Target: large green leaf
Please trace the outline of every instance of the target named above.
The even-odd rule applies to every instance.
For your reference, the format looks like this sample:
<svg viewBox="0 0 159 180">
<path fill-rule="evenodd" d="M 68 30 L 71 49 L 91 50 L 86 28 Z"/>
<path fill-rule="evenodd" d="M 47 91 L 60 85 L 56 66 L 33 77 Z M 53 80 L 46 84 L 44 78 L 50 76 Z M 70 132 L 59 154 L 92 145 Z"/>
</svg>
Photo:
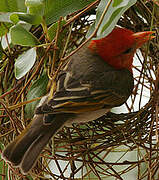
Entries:
<svg viewBox="0 0 159 180">
<path fill-rule="evenodd" d="M 26 5 L 28 9 L 30 14 L 39 15 L 44 16 L 47 24 L 50 24 L 57 21 L 60 17 L 60 16 L 65 17 L 65 16 L 74 12 L 85 7 L 89 4 L 95 1 L 96 0 L 44 0 L 26 0 Z"/>
<path fill-rule="evenodd" d="M 22 78 L 33 66 L 35 62 L 36 58 L 36 48 L 32 48 L 22 54 L 18 57 L 15 63 L 15 77 L 18 79 Z"/>
<path fill-rule="evenodd" d="M 26 12 L 25 0 L 0 0 L 0 12 Z"/>
<path fill-rule="evenodd" d="M 95 39 L 99 39 L 104 37 L 110 33 L 115 26 L 117 22 L 124 12 L 133 5 L 135 4 L 137 0 L 122 0 L 116 1 L 118 0 L 113 0 L 110 5 L 105 14 L 102 22 L 97 32 L 97 38 Z M 101 0 L 101 1 L 97 9 L 96 21 L 94 23 L 90 28 L 87 34 L 87 38 L 93 33 L 95 29 L 98 25 L 100 21 L 101 17 L 103 14 L 107 6 L 109 1 L 103 0 Z"/>
<path fill-rule="evenodd" d="M 46 0 L 45 11 L 45 16 L 47 25 L 48 24 L 55 22 L 59 19 L 60 16 L 65 17 L 65 16 L 74 12 L 85 7 L 89 4 L 95 1 L 96 0 Z"/>
<path fill-rule="evenodd" d="M 34 46 L 39 44 L 39 43 L 38 39 L 29 32 L 19 24 L 16 25 L 12 27 L 11 26 L 10 32 L 11 36 L 11 40 L 13 44 L 16 44 L 24 46 Z"/>
<path fill-rule="evenodd" d="M 46 74 L 45 74 L 40 77 L 41 78 L 35 81 L 34 82 L 29 91 L 27 95 L 27 99 L 28 101 L 38 97 L 40 97 L 46 94 L 46 90 L 48 82 L 48 78 Z M 37 101 L 39 100 L 35 101 L 26 105 L 25 110 L 26 113 L 28 117 L 31 117 L 34 113 L 35 108 L 37 105 L 39 101 Z"/>
</svg>

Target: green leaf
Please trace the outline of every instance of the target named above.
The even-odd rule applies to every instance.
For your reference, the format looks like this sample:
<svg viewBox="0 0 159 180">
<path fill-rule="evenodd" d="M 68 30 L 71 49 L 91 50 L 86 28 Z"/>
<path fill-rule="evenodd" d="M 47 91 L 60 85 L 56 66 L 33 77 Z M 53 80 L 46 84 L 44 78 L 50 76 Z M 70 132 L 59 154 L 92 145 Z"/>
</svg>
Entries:
<svg viewBox="0 0 159 180">
<path fill-rule="evenodd" d="M 54 23 L 48 28 L 48 35 L 51 42 L 54 38 L 55 38 L 58 26 L 58 22 Z M 62 20 L 60 24 L 61 28 L 65 23 L 66 25 L 66 21 L 64 20 L 63 21 Z M 65 37 L 61 37 L 61 34 L 60 33 L 60 39 L 63 38 Z M 65 34 L 65 33 L 64 32 L 64 34 Z"/>
<path fill-rule="evenodd" d="M 26 6 L 29 7 L 35 7 L 39 6 L 44 5 L 45 1 L 46 0 L 26 0 L 25 3 Z"/>
<path fill-rule="evenodd" d="M 65 17 L 65 16 L 74 12 L 85 7 L 89 4 L 95 1 L 96 0 L 44 0 L 26 0 L 26 3 L 25 3 L 28 8 L 30 14 L 41 15 L 39 16 L 44 16 L 47 24 L 49 24 L 57 21 L 60 17 L 61 16 Z"/>
<path fill-rule="evenodd" d="M 100 39 L 108 35 L 114 28 L 117 22 L 125 11 L 129 8 L 136 3 L 137 0 L 118 0 L 120 1 L 113 0 L 110 5 L 105 15 L 104 16 L 103 20 L 98 30 L 97 34 L 97 38 L 94 39 Z M 89 37 L 98 25 L 98 24 L 103 13 L 108 4 L 108 1 L 102 0 L 101 1 L 97 9 L 96 21 L 95 22 L 90 28 L 87 34 L 87 38 Z"/>
<path fill-rule="evenodd" d="M 22 78 L 33 66 L 35 62 L 36 58 L 36 48 L 32 48 L 22 54 L 18 57 L 15 63 L 15 77 L 18 79 Z"/>
<path fill-rule="evenodd" d="M 66 38 L 67 29 L 65 27 L 65 30 L 60 33 L 58 38 L 57 45 L 58 49 L 56 51 L 56 58 L 58 59 L 60 57 L 60 53 L 62 52 L 64 47 L 63 44 L 63 39 Z M 49 27 L 48 32 L 49 40 L 51 41 L 55 38 L 58 26 L 58 22 L 57 22 L 53 24 Z M 62 22 L 61 20 L 60 26 L 62 27 L 66 22 L 64 19 Z"/>
<path fill-rule="evenodd" d="M 25 3 L 28 9 L 28 12 L 33 15 L 35 15 L 44 16 L 47 24 L 50 24 L 56 22 L 60 17 L 60 16 L 64 17 L 67 15 L 72 13 L 85 7 L 91 3 L 95 1 L 96 0 L 26 0 L 26 2 Z"/>
<path fill-rule="evenodd" d="M 31 100 L 37 97 L 40 97 L 46 94 L 47 92 L 46 90 L 48 82 L 48 78 L 46 74 L 45 74 L 40 77 L 41 78 L 35 81 L 34 82 L 30 89 L 30 90 L 27 95 L 27 100 Z M 31 117 L 34 113 L 34 111 L 36 107 L 39 102 L 40 101 L 34 101 L 34 102 L 27 104 L 25 108 L 25 111 L 27 115 L 27 117 Z"/>
<path fill-rule="evenodd" d="M 6 34 L 7 32 L 8 34 L 9 28 L 13 26 L 13 24 L 9 23 L 0 22 L 0 37 Z"/>
<path fill-rule="evenodd" d="M 45 14 L 46 23 L 49 24 L 55 22 L 59 19 L 60 16 L 65 17 L 67 15 L 72 13 L 85 7 L 91 3 L 95 1 L 96 0 L 46 0 L 45 7 L 45 12 L 44 16 Z"/>
<path fill-rule="evenodd" d="M 26 11 L 25 0 L 0 0 L 0 12 L 24 12 Z"/>
<path fill-rule="evenodd" d="M 115 7 L 119 5 L 120 5 L 120 2 L 121 4 L 123 0 L 117 0 L 119 1 L 114 1 L 112 6 Z"/>
<path fill-rule="evenodd" d="M 30 24 L 35 25 L 39 25 L 42 21 L 42 16 L 38 15 L 34 15 L 25 13 L 13 13 L 10 15 L 10 19 L 14 22 L 12 19 L 14 18 L 18 19 L 19 22 L 19 20 L 24 21 Z"/>
<path fill-rule="evenodd" d="M 45 4 L 45 0 L 26 0 L 25 3 L 25 4 L 28 8 L 30 14 L 32 14 L 37 15 L 37 14 L 41 16 L 45 15 L 44 14 Z"/>
<path fill-rule="evenodd" d="M 61 32 L 63 33 L 60 33 L 58 38 L 57 45 L 58 48 L 56 52 L 56 56 L 57 58 L 60 57 L 60 52 L 62 52 L 64 47 L 63 44 L 63 39 L 66 38 L 67 29 L 66 28 Z M 51 41 L 55 38 L 58 26 L 58 22 L 57 22 L 53 24 L 49 27 L 48 32 L 49 40 Z M 64 19 L 62 22 L 61 20 L 60 27 L 61 25 L 60 29 L 65 23 L 66 25 L 66 21 Z"/>
<path fill-rule="evenodd" d="M 16 25 L 15 25 L 10 29 L 11 39 L 12 43 L 15 44 L 21 45 L 24 46 L 34 46 L 39 44 L 39 43 L 38 39 L 29 32 L 19 24 Z"/>
<path fill-rule="evenodd" d="M 7 33 L 8 33 L 10 27 L 13 26 L 12 21 L 10 19 L 10 14 L 12 13 L 6 13 L 0 12 L 0 36 L 2 36 L 6 34 Z"/>
<path fill-rule="evenodd" d="M 10 20 L 15 24 L 17 24 L 19 21 L 19 17 L 15 14 L 14 13 L 10 15 Z"/>
</svg>

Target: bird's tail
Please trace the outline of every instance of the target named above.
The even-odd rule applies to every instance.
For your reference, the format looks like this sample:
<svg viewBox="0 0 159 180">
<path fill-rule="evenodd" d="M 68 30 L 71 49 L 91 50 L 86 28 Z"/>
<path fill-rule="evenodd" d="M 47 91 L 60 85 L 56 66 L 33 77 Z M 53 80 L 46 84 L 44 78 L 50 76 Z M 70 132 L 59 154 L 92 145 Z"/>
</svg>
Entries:
<svg viewBox="0 0 159 180">
<path fill-rule="evenodd" d="M 9 144 L 3 152 L 2 155 L 3 159 L 4 159 L 9 162 L 14 166 L 19 166 L 24 174 L 25 174 L 32 168 L 36 161 L 40 153 L 45 146 L 49 141 L 49 140 L 63 125 L 65 121 L 65 117 L 61 117 L 61 119 L 59 114 L 57 119 L 57 115 L 55 118 L 50 116 L 56 116 L 49 114 L 50 118 L 54 118 L 53 123 L 49 124 L 44 124 L 43 119 L 44 115 L 35 115 L 32 122 L 28 125 L 28 126 L 14 141 Z M 54 121 L 57 120 L 56 122 Z"/>
</svg>

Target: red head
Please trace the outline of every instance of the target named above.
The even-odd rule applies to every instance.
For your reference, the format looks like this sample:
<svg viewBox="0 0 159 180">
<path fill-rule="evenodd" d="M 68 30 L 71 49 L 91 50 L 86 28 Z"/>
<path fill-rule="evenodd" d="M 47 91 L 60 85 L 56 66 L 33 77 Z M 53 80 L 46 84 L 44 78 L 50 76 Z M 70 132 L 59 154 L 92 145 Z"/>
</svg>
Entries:
<svg viewBox="0 0 159 180">
<path fill-rule="evenodd" d="M 109 35 L 101 39 L 97 40 L 92 40 L 90 43 L 89 48 L 94 52 L 98 54 L 102 57 L 101 58 L 114 67 L 118 69 L 126 68 L 132 71 L 132 67 L 133 57 L 136 50 L 139 47 L 150 39 L 154 38 L 154 36 L 149 37 L 153 32 L 151 31 L 135 33 L 127 29 L 116 27 Z"/>
</svg>

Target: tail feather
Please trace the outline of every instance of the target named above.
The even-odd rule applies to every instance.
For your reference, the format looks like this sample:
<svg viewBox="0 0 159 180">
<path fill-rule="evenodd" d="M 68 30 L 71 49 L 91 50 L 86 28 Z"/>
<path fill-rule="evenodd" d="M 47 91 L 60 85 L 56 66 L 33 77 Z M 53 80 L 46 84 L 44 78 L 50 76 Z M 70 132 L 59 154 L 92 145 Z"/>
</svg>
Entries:
<svg viewBox="0 0 159 180">
<path fill-rule="evenodd" d="M 40 153 L 45 146 L 48 142 L 51 137 L 62 127 L 67 119 L 66 114 L 53 115 L 51 114 L 48 115 L 51 120 L 52 118 L 52 123 L 47 125 L 43 123 L 43 121 L 44 115 L 40 114 L 41 115 L 35 115 L 30 125 L 23 131 L 21 135 L 17 137 L 14 141 L 9 144 L 3 152 L 2 155 L 3 159 L 10 162 L 14 166 L 20 166 L 22 172 L 26 174 L 33 166 L 35 163 Z"/>
<path fill-rule="evenodd" d="M 37 137 L 39 134 L 42 127 L 41 124 L 43 120 L 43 115 L 37 115 L 39 116 L 34 116 L 33 120 L 29 126 L 13 141 L 7 146 L 5 150 L 4 150 L 2 155 L 4 159 L 12 163 L 13 166 L 18 166 L 20 163 L 25 153 L 30 146 Z"/>
<path fill-rule="evenodd" d="M 27 151 L 25 153 L 21 162 L 20 167 L 22 170 L 23 174 L 25 174 L 33 167 L 41 152 L 46 145 L 49 141 L 49 139 L 53 136 L 54 132 L 47 132 L 49 133 L 42 135 L 44 134 L 39 135 L 36 139 L 31 145 Z"/>
</svg>

